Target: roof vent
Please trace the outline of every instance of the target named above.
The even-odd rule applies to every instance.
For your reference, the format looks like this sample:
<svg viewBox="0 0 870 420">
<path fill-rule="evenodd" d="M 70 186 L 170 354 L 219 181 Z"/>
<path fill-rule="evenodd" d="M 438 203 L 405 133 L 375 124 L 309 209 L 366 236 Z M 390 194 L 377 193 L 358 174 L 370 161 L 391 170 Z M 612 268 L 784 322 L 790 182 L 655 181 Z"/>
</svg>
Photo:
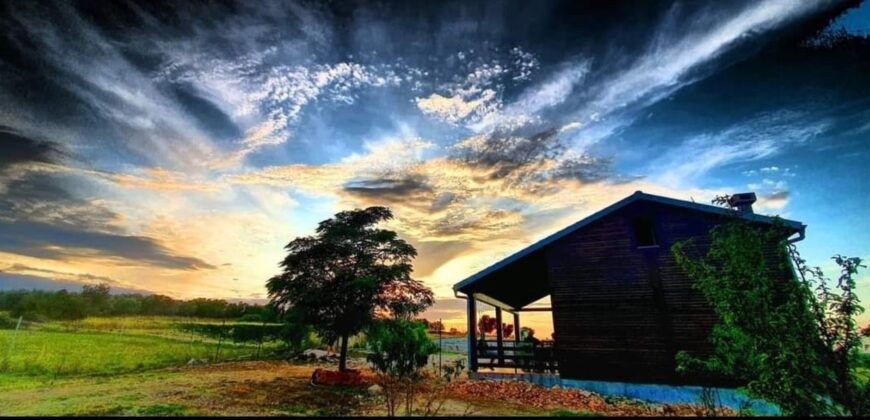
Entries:
<svg viewBox="0 0 870 420">
<path fill-rule="evenodd" d="M 729 206 L 739 211 L 744 212 L 753 213 L 752 204 L 756 202 L 756 196 L 754 192 L 750 192 L 746 193 L 740 193 L 731 195 L 728 201 Z"/>
</svg>

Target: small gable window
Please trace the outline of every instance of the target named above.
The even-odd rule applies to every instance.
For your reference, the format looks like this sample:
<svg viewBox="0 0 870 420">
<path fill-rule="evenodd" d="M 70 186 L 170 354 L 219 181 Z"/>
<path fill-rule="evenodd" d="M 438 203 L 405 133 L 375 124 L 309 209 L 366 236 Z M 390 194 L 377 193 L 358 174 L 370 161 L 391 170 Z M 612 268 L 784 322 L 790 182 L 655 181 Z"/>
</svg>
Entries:
<svg viewBox="0 0 870 420">
<path fill-rule="evenodd" d="M 646 247 L 657 246 L 653 226 L 653 220 L 650 218 L 638 218 L 633 221 L 633 227 L 635 235 L 636 243 L 638 247 Z"/>
</svg>

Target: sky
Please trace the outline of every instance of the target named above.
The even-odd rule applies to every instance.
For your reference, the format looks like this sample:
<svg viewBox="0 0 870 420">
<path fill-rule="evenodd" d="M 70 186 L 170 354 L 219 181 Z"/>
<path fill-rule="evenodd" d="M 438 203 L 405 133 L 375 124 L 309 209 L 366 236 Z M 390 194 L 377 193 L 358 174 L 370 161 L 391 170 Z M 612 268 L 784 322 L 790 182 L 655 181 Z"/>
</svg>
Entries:
<svg viewBox="0 0 870 420">
<path fill-rule="evenodd" d="M 638 190 L 703 203 L 720 194 L 753 191 L 760 196 L 754 210 L 807 223 L 807 238 L 798 245 L 805 259 L 837 278 L 829 257 L 836 254 L 870 258 L 868 139 L 870 132 L 870 2 L 810 1 L 563 2 L 543 1 L 394 2 L 42 2 L 6 1 L 0 6 L 0 289 L 57 289 L 106 282 L 116 290 L 159 293 L 181 298 L 265 299 L 265 280 L 278 273 L 285 246 L 294 237 L 311 234 L 318 222 L 341 210 L 377 205 L 390 206 L 396 217 L 388 225 L 418 249 L 414 275 L 433 289 L 438 303 L 424 315 L 463 328 L 465 302 L 453 298 L 452 285 L 543 237 Z M 870 305 L 870 275 L 859 276 L 859 296 Z M 547 318 L 533 319 L 546 332 Z"/>
</svg>

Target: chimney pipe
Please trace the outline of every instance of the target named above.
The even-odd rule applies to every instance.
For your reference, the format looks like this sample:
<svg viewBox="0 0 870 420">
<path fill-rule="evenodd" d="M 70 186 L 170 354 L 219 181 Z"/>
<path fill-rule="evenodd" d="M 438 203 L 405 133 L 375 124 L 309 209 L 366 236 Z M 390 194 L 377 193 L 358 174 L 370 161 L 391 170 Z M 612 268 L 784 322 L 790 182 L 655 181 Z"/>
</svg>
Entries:
<svg viewBox="0 0 870 420">
<path fill-rule="evenodd" d="M 748 192 L 746 193 L 740 193 L 731 195 L 728 201 L 729 206 L 741 212 L 753 213 L 752 204 L 756 202 L 756 196 L 754 192 Z"/>
</svg>

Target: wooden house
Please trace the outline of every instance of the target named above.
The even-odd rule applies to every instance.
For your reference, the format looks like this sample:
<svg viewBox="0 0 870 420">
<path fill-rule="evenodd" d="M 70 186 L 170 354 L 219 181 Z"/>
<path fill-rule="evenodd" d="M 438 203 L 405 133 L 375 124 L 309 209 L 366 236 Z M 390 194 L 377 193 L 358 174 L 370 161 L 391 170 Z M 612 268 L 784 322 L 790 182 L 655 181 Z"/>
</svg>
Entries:
<svg viewBox="0 0 870 420">
<path fill-rule="evenodd" d="M 705 299 L 676 264 L 670 247 L 680 241 L 695 237 L 700 251 L 706 254 L 711 228 L 730 219 L 739 218 L 764 226 L 783 225 L 790 241 L 803 240 L 805 227 L 802 223 L 759 215 L 752 212 L 753 192 L 732 196 L 732 210 L 638 192 L 531 245 L 454 285 L 457 296 L 467 299 L 469 367 L 474 372 L 479 367 L 529 367 L 528 353 L 514 352 L 516 342 L 504 339 L 498 329 L 486 353 L 481 351 L 476 333 L 478 301 L 496 307 L 497 325 L 501 325 L 504 313 L 512 313 L 515 330 L 520 330 L 521 313 L 531 310 L 552 312 L 554 339 L 551 350 L 537 353 L 538 365 L 559 373 L 562 378 L 592 381 L 681 385 L 734 385 L 705 383 L 711 379 L 676 374 L 675 355 L 682 349 L 698 355 L 708 353 L 711 349 L 707 339 L 716 318 Z M 529 308 L 530 304 L 549 295 L 551 308 Z M 779 269 L 783 278 L 792 279 L 792 271 Z"/>
</svg>

